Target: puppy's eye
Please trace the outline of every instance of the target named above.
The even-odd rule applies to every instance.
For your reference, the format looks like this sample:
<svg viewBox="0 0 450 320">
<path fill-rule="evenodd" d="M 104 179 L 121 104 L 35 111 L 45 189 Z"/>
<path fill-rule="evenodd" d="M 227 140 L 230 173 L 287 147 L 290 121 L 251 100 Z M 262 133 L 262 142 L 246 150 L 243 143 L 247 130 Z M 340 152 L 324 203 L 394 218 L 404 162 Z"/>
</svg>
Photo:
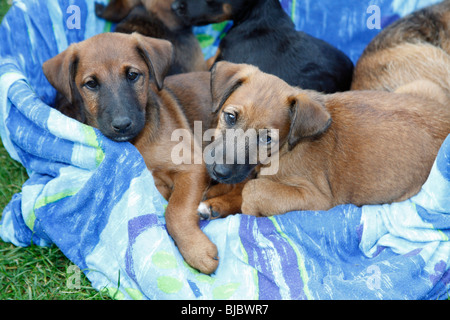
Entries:
<svg viewBox="0 0 450 320">
<path fill-rule="evenodd" d="M 224 112 L 224 119 L 228 126 L 233 126 L 235 125 L 237 120 L 237 116 L 236 114 Z"/>
<path fill-rule="evenodd" d="M 98 85 L 97 81 L 93 80 L 89 80 L 91 81 L 87 81 L 85 84 L 86 87 L 91 90 L 95 90 L 98 86 Z"/>
<path fill-rule="evenodd" d="M 138 73 L 129 71 L 128 73 L 127 71 L 127 79 L 130 81 L 136 81 L 138 79 L 139 75 Z"/>
</svg>

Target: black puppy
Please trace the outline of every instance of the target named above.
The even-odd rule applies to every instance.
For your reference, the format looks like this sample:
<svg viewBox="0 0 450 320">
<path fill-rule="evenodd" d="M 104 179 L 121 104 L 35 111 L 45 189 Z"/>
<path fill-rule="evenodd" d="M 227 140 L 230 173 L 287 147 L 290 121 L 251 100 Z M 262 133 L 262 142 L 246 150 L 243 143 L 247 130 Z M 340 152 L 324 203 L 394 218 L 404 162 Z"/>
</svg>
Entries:
<svg viewBox="0 0 450 320">
<path fill-rule="evenodd" d="M 220 43 L 215 61 L 225 60 L 236 63 L 245 63 L 257 66 L 264 72 L 274 74 L 294 86 L 299 86 L 304 89 L 311 89 L 327 93 L 349 90 L 351 84 L 353 69 L 353 63 L 344 53 L 322 40 L 313 37 L 303 32 L 295 31 L 295 25 L 280 5 L 279 0 L 211 0 L 207 1 L 191 0 L 177 0 L 172 3 L 172 8 L 187 25 L 202 25 L 229 20 L 233 20 L 234 24 Z"/>
</svg>

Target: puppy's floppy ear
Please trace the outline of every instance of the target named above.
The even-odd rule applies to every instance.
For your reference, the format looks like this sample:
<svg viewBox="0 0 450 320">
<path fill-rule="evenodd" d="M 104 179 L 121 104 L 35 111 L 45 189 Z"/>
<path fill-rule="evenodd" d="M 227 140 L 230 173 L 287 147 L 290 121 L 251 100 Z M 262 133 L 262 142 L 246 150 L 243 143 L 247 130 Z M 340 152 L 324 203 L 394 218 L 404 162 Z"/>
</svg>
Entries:
<svg viewBox="0 0 450 320">
<path fill-rule="evenodd" d="M 132 36 L 136 39 L 137 43 L 137 49 L 138 51 L 145 61 L 155 80 L 158 90 L 162 89 L 164 80 L 172 64 L 174 52 L 173 51 L 173 45 L 169 41 L 143 36 L 137 33 L 133 33 Z"/>
<path fill-rule="evenodd" d="M 211 71 L 211 90 L 213 106 L 211 111 L 215 113 L 220 109 L 235 90 L 239 87 L 247 80 L 251 73 L 257 70 L 255 67 L 244 64 L 237 64 L 224 61 L 220 61 L 215 63 Z"/>
<path fill-rule="evenodd" d="M 78 57 L 75 45 L 72 45 L 64 51 L 43 63 L 42 67 L 44 74 L 52 86 L 66 98 L 70 103 L 74 103 L 74 97 L 78 91 L 76 87 L 75 80 L 78 64 Z"/>
<path fill-rule="evenodd" d="M 305 93 L 301 93 L 288 99 L 288 103 L 290 104 L 290 113 L 291 123 L 288 138 L 288 145 L 290 151 L 298 144 L 301 139 L 316 136 L 326 131 L 331 123 L 331 116 L 320 101 L 314 99 Z"/>
</svg>

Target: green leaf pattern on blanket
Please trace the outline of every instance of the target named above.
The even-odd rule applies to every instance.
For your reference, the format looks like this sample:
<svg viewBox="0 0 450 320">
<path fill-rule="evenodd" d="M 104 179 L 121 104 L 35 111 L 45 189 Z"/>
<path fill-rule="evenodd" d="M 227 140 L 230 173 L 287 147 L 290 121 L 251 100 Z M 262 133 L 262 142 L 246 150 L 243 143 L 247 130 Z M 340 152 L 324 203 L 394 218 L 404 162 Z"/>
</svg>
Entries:
<svg viewBox="0 0 450 320">
<path fill-rule="evenodd" d="M 179 280 L 173 277 L 167 276 L 161 276 L 157 278 L 157 284 L 159 289 L 164 292 L 169 294 L 174 293 L 176 293 L 182 289 L 183 285 L 183 283 Z"/>
<path fill-rule="evenodd" d="M 104 152 L 100 146 L 98 140 L 97 136 L 93 128 L 89 126 L 85 125 L 81 125 L 82 130 L 84 131 L 85 139 L 86 143 L 90 146 L 96 148 L 96 162 L 97 166 L 99 166 L 103 160 L 105 156 Z"/>
<path fill-rule="evenodd" d="M 216 36 L 215 38 L 214 36 L 209 34 L 202 33 L 196 35 L 197 38 L 200 43 L 201 48 L 203 49 L 213 45 L 216 40 Z M 219 40 L 220 39 L 222 39 L 225 35 L 225 33 L 221 33 L 229 22 L 225 21 L 220 23 L 214 24 L 212 25 L 212 29 L 217 32 L 222 34 L 220 34 Z"/>
<path fill-rule="evenodd" d="M 143 295 L 139 290 L 131 288 L 125 288 L 125 290 L 130 297 L 134 300 L 143 300 Z"/>
<path fill-rule="evenodd" d="M 218 287 L 213 290 L 213 297 L 214 299 L 223 300 L 229 299 L 235 292 L 240 285 L 240 283 L 228 283 L 230 284 L 223 285 Z"/>
<path fill-rule="evenodd" d="M 162 251 L 155 253 L 152 257 L 152 263 L 157 267 L 161 269 L 167 269 L 176 268 L 177 266 L 176 258 L 171 253 L 163 251 Z"/>
</svg>

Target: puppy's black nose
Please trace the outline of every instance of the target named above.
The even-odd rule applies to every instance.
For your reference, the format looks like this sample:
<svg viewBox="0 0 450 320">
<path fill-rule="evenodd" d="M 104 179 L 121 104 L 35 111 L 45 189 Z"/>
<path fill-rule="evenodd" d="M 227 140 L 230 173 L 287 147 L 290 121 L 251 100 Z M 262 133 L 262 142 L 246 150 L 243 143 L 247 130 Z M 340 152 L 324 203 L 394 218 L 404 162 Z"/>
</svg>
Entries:
<svg viewBox="0 0 450 320">
<path fill-rule="evenodd" d="M 186 3 L 183 1 L 174 1 L 171 6 L 171 9 L 175 12 L 179 14 L 181 14 L 185 13 L 186 9 Z"/>
<path fill-rule="evenodd" d="M 117 117 L 112 121 L 111 125 L 113 129 L 116 133 L 125 133 L 131 127 L 132 123 L 131 119 L 128 117 Z"/>
<path fill-rule="evenodd" d="M 233 173 L 232 168 L 231 166 L 219 165 L 215 165 L 213 170 L 214 172 L 214 173 L 218 179 L 223 179 L 223 180 L 227 179 L 231 177 Z"/>
</svg>

